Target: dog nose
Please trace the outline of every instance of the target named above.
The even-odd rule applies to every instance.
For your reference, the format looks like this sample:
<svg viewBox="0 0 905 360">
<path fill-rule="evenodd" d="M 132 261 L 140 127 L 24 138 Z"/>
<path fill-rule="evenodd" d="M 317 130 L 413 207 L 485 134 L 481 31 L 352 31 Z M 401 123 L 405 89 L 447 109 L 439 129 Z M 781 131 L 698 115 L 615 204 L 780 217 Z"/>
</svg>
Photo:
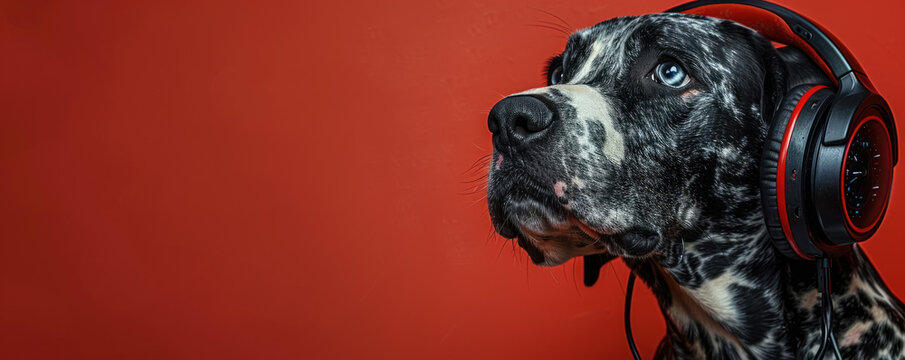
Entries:
<svg viewBox="0 0 905 360">
<path fill-rule="evenodd" d="M 544 132 L 553 122 L 554 113 L 547 104 L 535 97 L 527 95 L 519 95 L 505 98 L 493 106 L 488 117 L 488 128 L 492 132 L 495 146 L 514 147 L 528 143 L 541 137 Z"/>
</svg>

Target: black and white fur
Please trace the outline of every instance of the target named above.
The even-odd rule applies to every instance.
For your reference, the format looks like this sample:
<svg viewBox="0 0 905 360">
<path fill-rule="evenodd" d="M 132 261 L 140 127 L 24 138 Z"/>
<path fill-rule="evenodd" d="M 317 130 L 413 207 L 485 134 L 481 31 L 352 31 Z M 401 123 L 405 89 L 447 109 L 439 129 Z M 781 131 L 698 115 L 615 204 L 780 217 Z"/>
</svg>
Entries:
<svg viewBox="0 0 905 360">
<path fill-rule="evenodd" d="M 730 21 L 684 14 L 655 14 L 611 19 L 570 35 L 564 52 L 550 66 L 562 70 L 562 83 L 521 92 L 543 99 L 554 108 L 555 118 L 542 139 L 523 147 L 495 145 L 489 174 L 488 203 L 493 225 L 503 237 L 516 238 L 537 265 L 558 265 L 573 257 L 598 253 L 621 258 L 654 292 L 666 321 L 668 331 L 657 351 L 657 359 L 813 359 L 820 342 L 819 305 L 814 265 L 785 260 L 774 250 L 763 223 L 758 182 L 758 165 L 771 111 L 786 89 L 805 83 L 827 82 L 813 64 L 796 49 L 776 49 L 755 31 Z M 845 359 L 905 359 L 905 308 L 886 286 L 858 246 L 834 260 L 832 289 L 834 333 Z M 665 58 L 681 64 L 692 80 L 679 90 L 655 82 L 650 73 Z"/>
</svg>

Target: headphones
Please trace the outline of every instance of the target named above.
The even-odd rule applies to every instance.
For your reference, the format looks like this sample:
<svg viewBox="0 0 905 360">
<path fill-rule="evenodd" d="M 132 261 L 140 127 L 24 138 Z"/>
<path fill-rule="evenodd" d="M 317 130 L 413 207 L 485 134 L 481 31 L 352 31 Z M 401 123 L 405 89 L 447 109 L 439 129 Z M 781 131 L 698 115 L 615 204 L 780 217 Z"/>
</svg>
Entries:
<svg viewBox="0 0 905 360">
<path fill-rule="evenodd" d="M 897 162 L 897 138 L 892 113 L 886 101 L 876 92 L 864 71 L 849 51 L 825 29 L 790 10 L 772 3 L 748 0 L 724 1 L 701 0 L 680 5 L 666 11 L 701 15 L 731 20 L 752 28 L 769 40 L 795 47 L 804 52 L 836 84 L 835 88 L 819 85 L 801 85 L 787 91 L 768 120 L 769 128 L 760 164 L 760 189 L 765 222 L 776 249 L 790 259 L 813 260 L 827 257 L 853 244 L 867 240 L 878 228 L 886 212 L 892 185 L 893 167 Z"/>
<path fill-rule="evenodd" d="M 769 40 L 799 48 L 836 84 L 835 88 L 819 85 L 800 85 L 785 93 L 768 122 L 769 127 L 760 164 L 760 190 L 765 222 L 776 249 L 787 258 L 797 260 L 814 260 L 827 257 L 847 248 L 852 244 L 866 240 L 877 230 L 887 209 L 892 185 L 893 167 L 897 162 L 897 138 L 892 113 L 886 101 L 874 89 L 863 69 L 841 42 L 823 28 L 791 10 L 770 2 L 751 0 L 720 1 L 700 0 L 679 5 L 666 11 L 701 15 L 731 20 L 750 27 Z M 585 260 L 585 285 L 590 286 L 596 281 L 600 267 L 608 260 L 589 256 Z"/>
<path fill-rule="evenodd" d="M 835 88 L 817 84 L 797 86 L 785 92 L 768 121 L 769 127 L 760 163 L 760 190 L 765 223 L 777 251 L 792 260 L 816 260 L 818 289 L 822 295 L 830 292 L 830 257 L 866 240 L 876 232 L 887 210 L 892 184 L 893 168 L 897 161 L 897 137 L 892 113 L 886 101 L 875 90 L 861 66 L 839 40 L 823 28 L 791 10 L 769 2 L 754 0 L 717 1 L 699 0 L 674 7 L 666 11 L 700 15 L 731 20 L 753 29 L 768 40 L 800 49 L 833 81 Z M 841 355 L 832 330 L 832 302 L 829 296 L 821 296 L 822 320 L 822 342 L 815 359 L 822 359 L 828 343 L 839 360 Z M 601 268 L 613 255 L 585 256 L 585 286 L 591 286 L 596 281 Z M 630 313 L 632 292 L 635 276 L 632 271 L 627 286 L 624 318 L 627 339 L 634 358 L 640 359 L 631 331 Z"/>
</svg>

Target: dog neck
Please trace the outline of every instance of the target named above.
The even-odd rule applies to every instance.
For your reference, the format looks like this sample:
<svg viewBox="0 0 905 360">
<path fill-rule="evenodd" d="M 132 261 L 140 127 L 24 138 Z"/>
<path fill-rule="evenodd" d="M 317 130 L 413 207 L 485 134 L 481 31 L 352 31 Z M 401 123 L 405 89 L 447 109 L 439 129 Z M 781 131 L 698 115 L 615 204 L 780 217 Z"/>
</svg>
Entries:
<svg viewBox="0 0 905 360">
<path fill-rule="evenodd" d="M 864 252 L 857 245 L 833 258 L 831 293 L 834 305 L 833 322 L 833 331 L 844 357 L 877 358 L 899 358 L 905 355 L 905 307 L 887 287 Z M 819 295 L 816 284 L 816 271 L 813 262 L 789 262 L 787 269 L 787 312 L 790 324 L 797 324 L 789 334 L 798 346 L 797 358 L 813 358 L 821 341 L 820 322 L 822 311 L 818 305 Z"/>
<path fill-rule="evenodd" d="M 679 260 L 671 262 L 652 259 L 635 262 L 626 261 L 654 292 L 667 323 L 667 335 L 657 352 L 669 352 L 681 358 L 792 358 L 793 349 L 788 332 L 786 305 L 783 301 L 786 291 L 783 278 L 785 273 L 763 229 L 744 234 L 718 230 L 717 225 L 701 232 L 697 238 L 683 237 L 684 246 L 680 241 L 679 248 L 667 252 L 682 251 Z"/>
<path fill-rule="evenodd" d="M 670 353 L 680 358 L 711 358 L 770 359 L 793 358 L 795 345 L 789 335 L 788 315 L 784 299 L 788 298 L 786 262 L 777 255 L 764 223 L 760 197 L 758 160 L 738 155 L 760 153 L 762 139 L 753 137 L 746 143 L 711 151 L 714 172 L 705 178 L 717 179 L 697 201 L 700 214 L 694 222 L 675 232 L 656 255 L 634 261 L 626 257 L 626 263 L 649 285 L 656 296 L 667 323 L 667 336 L 657 353 Z M 753 115 L 742 123 L 752 126 L 746 133 L 755 134 L 762 131 Z"/>
<path fill-rule="evenodd" d="M 775 359 L 814 358 L 821 341 L 819 295 L 817 290 L 816 265 L 812 262 L 786 261 L 775 251 L 760 217 L 760 209 L 751 209 L 751 215 L 744 224 L 727 219 L 711 222 L 698 231 L 679 234 L 682 241 L 674 242 L 658 256 L 645 259 L 625 259 L 627 263 L 655 294 L 666 321 L 667 334 L 657 351 L 657 358 L 704 358 Z M 832 283 L 834 333 L 844 354 L 899 354 L 903 352 L 905 307 L 887 288 L 864 253 L 856 246 L 840 253 L 833 259 Z M 866 344 L 860 340 L 878 336 L 883 333 L 884 343 L 878 345 L 875 341 Z"/>
</svg>

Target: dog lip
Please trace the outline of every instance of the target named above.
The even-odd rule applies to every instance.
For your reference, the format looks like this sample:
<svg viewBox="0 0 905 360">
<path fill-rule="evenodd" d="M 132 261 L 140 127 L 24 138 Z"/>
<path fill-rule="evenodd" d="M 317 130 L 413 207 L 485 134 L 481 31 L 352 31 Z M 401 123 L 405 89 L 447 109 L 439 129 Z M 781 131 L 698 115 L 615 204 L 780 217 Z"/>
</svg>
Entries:
<svg viewBox="0 0 905 360">
<path fill-rule="evenodd" d="M 545 257 L 543 251 L 536 246 L 529 240 L 525 236 L 520 234 L 517 241 L 518 245 L 524 249 L 531 259 L 534 264 L 540 264 L 545 261 Z"/>
<path fill-rule="evenodd" d="M 499 226 L 495 226 L 497 233 L 507 239 L 511 239 L 516 238 L 518 234 L 518 230 L 510 223 L 507 221 Z"/>
<path fill-rule="evenodd" d="M 569 222 L 577 227 L 581 230 L 587 235 L 595 240 L 600 238 L 602 234 L 608 235 L 612 235 L 612 232 L 604 231 L 599 231 L 591 227 L 571 214 L 569 214 L 568 217 Z"/>
</svg>

